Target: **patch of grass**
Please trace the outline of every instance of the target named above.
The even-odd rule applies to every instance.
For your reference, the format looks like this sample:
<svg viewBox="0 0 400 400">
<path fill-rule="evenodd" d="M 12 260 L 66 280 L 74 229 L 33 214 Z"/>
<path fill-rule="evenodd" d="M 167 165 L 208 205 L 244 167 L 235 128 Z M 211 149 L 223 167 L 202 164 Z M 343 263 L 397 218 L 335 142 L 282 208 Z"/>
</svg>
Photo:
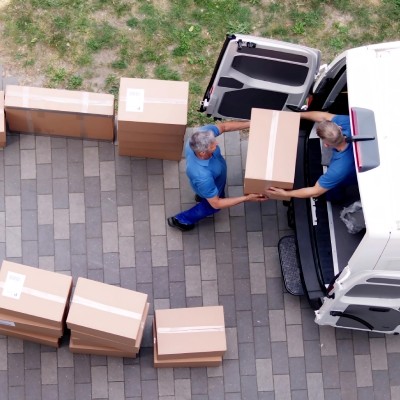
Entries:
<svg viewBox="0 0 400 400">
<path fill-rule="evenodd" d="M 341 0 L 312 0 L 297 2 L 286 0 L 241 0 L 170 0 L 159 3 L 147 0 L 13 0 L 1 10 L 0 22 L 4 29 L 0 50 L 8 69 L 12 70 L 13 65 L 25 68 L 27 77 L 36 74 L 45 77 L 46 86 L 77 89 L 91 86 L 90 80 L 98 77 L 98 71 L 104 71 L 104 91 L 118 95 L 119 76 L 190 81 L 188 125 L 204 123 L 208 119 L 197 112 L 199 105 L 227 33 L 241 33 L 297 43 L 321 49 L 323 62 L 331 61 L 334 56 L 348 48 L 370 43 L 399 39 L 400 25 L 400 0 L 382 0 L 378 2 L 368 2 Z"/>
</svg>

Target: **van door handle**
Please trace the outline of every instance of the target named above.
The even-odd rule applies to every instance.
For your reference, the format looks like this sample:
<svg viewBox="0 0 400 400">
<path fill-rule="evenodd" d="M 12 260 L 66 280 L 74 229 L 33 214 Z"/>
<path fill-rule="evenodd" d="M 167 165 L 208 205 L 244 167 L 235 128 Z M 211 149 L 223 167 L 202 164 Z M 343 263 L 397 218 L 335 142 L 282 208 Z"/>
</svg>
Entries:
<svg viewBox="0 0 400 400">
<path fill-rule="evenodd" d="M 372 331 L 374 328 L 373 326 L 363 319 L 351 314 L 346 313 L 339 311 L 331 311 L 330 314 L 332 316 L 336 316 L 340 317 L 347 318 L 354 320 L 360 323 L 365 326 Z"/>
</svg>

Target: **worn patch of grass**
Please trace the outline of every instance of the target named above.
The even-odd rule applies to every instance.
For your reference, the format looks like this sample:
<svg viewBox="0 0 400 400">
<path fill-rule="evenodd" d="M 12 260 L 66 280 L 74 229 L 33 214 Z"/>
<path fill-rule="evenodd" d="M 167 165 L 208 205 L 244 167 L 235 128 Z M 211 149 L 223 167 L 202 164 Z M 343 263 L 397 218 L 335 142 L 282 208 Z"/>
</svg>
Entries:
<svg viewBox="0 0 400 400">
<path fill-rule="evenodd" d="M 1 10 L 0 19 L 3 33 L 0 48 L 5 67 L 18 73 L 30 83 L 39 74 L 47 87 L 54 87 L 90 90 L 94 88 L 117 95 L 120 76 L 177 80 L 186 80 L 190 82 L 189 126 L 202 123 L 208 119 L 197 112 L 201 100 L 220 50 L 221 45 L 227 33 L 244 33 L 297 43 L 321 49 L 324 62 L 332 60 L 334 56 L 348 48 L 370 43 L 400 39 L 400 0 L 363 1 L 331 0 L 311 0 L 298 3 L 287 0 L 241 0 L 170 0 L 166 1 L 126 0 L 12 0 Z M 100 79 L 104 84 L 98 85 Z"/>
</svg>

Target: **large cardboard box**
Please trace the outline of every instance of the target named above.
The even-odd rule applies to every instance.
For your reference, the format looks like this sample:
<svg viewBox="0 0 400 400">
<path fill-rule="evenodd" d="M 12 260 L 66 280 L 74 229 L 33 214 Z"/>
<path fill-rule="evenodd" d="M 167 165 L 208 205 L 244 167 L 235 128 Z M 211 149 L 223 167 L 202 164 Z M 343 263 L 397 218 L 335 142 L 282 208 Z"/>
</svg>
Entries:
<svg viewBox="0 0 400 400">
<path fill-rule="evenodd" d="M 133 353 L 137 353 L 140 349 L 142 339 L 149 308 L 150 304 L 147 303 L 141 322 L 139 331 L 137 336 L 136 343 L 135 347 L 131 347 L 127 346 L 119 341 L 115 341 L 105 337 L 101 335 L 90 335 L 86 333 L 81 332 L 78 330 L 73 330 L 72 333 L 74 340 L 76 344 L 91 346 L 97 346 L 111 348 L 122 351 L 127 351 Z"/>
<path fill-rule="evenodd" d="M 244 193 L 264 193 L 266 189 L 272 186 L 284 189 L 293 189 L 299 130 L 300 120 L 299 113 L 252 108 L 244 183 Z M 280 199 L 276 195 L 274 199 Z"/>
<path fill-rule="evenodd" d="M 23 319 L 39 326 L 45 325 L 55 329 L 63 329 L 72 286 L 72 277 L 61 274 L 19 264 L 4 260 L 1 267 L 0 274 L 0 286 L 1 290 L 0 301 L 0 312 L 11 322 L 14 316 Z"/>
<path fill-rule="evenodd" d="M 186 130 L 187 121 L 189 82 L 184 82 L 130 78 L 121 78 L 119 94 L 118 121 L 117 125 L 119 154 L 125 155 L 173 160 L 180 160 L 182 156 L 184 134 Z M 139 147 L 141 140 L 148 145 Z M 166 144 L 173 145 L 172 148 L 165 149 Z"/>
<path fill-rule="evenodd" d="M 70 341 L 69 348 L 72 353 L 88 354 L 108 356 L 122 357 L 131 358 L 136 358 L 137 352 L 132 352 L 120 350 L 104 346 L 89 345 L 85 344 L 84 345 L 80 344 L 78 340 L 71 336 Z"/>
<path fill-rule="evenodd" d="M 5 107 L 6 117 L 10 130 L 14 132 L 42 134 L 48 135 L 113 141 L 114 136 L 114 96 L 110 94 L 95 93 L 76 91 L 8 85 L 6 89 L 5 100 Z"/>
<path fill-rule="evenodd" d="M 147 305 L 148 295 L 123 288 L 94 281 L 83 278 L 78 278 L 67 319 L 67 324 L 68 328 L 74 331 L 105 338 L 117 342 L 128 348 L 132 348 L 136 347 L 141 332 L 143 313 L 144 315 Z"/>
<path fill-rule="evenodd" d="M 49 346 L 54 347 L 59 347 L 60 343 L 60 338 L 44 335 L 38 333 L 26 332 L 19 331 L 14 329 L 10 329 L 5 326 L 0 326 L 0 334 L 10 336 L 16 337 L 20 339 L 30 341 Z"/>
<path fill-rule="evenodd" d="M 5 120 L 4 101 L 4 91 L 0 91 L 0 148 L 2 148 L 6 146 L 6 124 Z"/>
<path fill-rule="evenodd" d="M 207 307 L 202 307 L 155 310 L 155 317 L 156 335 L 158 347 L 157 354 L 159 360 L 168 359 L 177 359 L 199 357 L 206 357 L 223 356 L 227 348 L 223 307 L 221 306 L 211 306 Z"/>
<path fill-rule="evenodd" d="M 184 367 L 219 367 L 222 363 L 222 356 L 214 356 L 204 357 L 206 356 L 198 357 L 192 357 L 183 359 L 175 358 L 172 356 L 168 359 L 160 360 L 158 356 L 158 347 L 155 323 L 153 321 L 153 337 L 154 347 L 153 351 L 154 357 L 153 359 L 155 368 L 161 368 Z"/>
</svg>

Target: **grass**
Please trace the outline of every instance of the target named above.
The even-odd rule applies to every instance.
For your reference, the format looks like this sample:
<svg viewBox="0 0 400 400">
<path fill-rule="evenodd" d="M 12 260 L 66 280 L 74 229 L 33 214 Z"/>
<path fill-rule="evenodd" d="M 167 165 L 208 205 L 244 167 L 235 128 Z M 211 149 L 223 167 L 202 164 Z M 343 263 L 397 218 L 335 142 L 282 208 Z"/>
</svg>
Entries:
<svg viewBox="0 0 400 400">
<path fill-rule="evenodd" d="M 309 0 L 301 2 L 286 0 L 241 0 L 135 0 L 10 0 L 2 9 L 0 15 L 0 27 L 3 33 L 0 48 L 3 64 L 17 76 L 26 77 L 27 84 L 39 80 L 43 86 L 61 88 L 109 92 L 117 96 L 119 80 L 121 76 L 175 80 L 185 80 L 190 82 L 189 125 L 193 126 L 207 121 L 206 117 L 197 112 L 201 100 L 220 50 L 221 45 L 227 33 L 242 33 L 288 41 L 318 48 L 322 51 L 323 62 L 331 61 L 334 56 L 346 49 L 365 44 L 400 39 L 400 0 L 363 1 L 359 0 Z"/>
</svg>

